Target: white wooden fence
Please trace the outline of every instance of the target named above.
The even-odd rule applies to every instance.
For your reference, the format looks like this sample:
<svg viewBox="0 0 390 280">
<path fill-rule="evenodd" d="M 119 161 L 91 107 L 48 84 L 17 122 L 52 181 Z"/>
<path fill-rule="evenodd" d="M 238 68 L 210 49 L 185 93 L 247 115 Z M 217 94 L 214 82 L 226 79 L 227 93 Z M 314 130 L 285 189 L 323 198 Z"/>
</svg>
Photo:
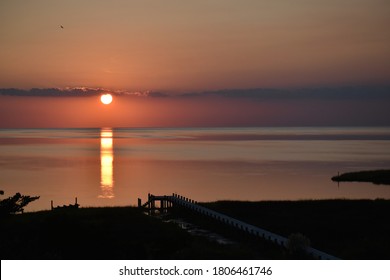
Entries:
<svg viewBox="0 0 390 280">
<path fill-rule="evenodd" d="M 166 211 L 167 208 L 173 205 L 178 205 L 186 208 L 192 211 L 211 218 L 252 235 L 265 239 L 287 248 L 288 246 L 288 239 L 282 236 L 249 224 L 228 216 L 207 208 L 199 204 L 193 200 L 177 194 L 172 194 L 172 196 L 156 196 L 149 194 L 148 197 L 148 201 L 142 206 L 148 209 L 160 209 L 160 211 Z M 316 258 L 321 259 L 334 260 L 339 259 L 334 256 L 328 254 L 308 246 L 307 253 Z M 155 201 L 160 201 L 160 208 L 155 208 Z M 139 198 L 139 206 L 141 206 L 141 202 Z"/>
</svg>

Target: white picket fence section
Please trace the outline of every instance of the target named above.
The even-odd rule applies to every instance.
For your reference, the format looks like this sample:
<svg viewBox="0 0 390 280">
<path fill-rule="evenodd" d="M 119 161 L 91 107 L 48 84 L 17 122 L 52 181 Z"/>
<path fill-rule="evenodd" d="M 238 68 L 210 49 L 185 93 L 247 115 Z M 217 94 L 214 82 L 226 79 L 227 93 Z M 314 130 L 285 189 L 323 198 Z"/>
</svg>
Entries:
<svg viewBox="0 0 390 280">
<path fill-rule="evenodd" d="M 167 195 L 161 196 L 157 196 L 148 194 L 148 201 L 142 205 L 140 198 L 138 201 L 138 206 L 149 210 L 150 211 L 156 211 L 165 212 L 169 208 L 175 205 L 178 205 L 186 208 L 192 211 L 211 218 L 252 235 L 268 240 L 284 247 L 288 247 L 288 239 L 282 236 L 244 222 L 207 208 L 199 204 L 195 201 L 186 197 L 174 193 L 171 197 Z M 318 259 L 335 260 L 340 258 L 338 258 L 308 246 L 307 253 Z M 160 200 L 160 207 L 156 207 L 155 202 Z"/>
<path fill-rule="evenodd" d="M 255 226 L 249 224 L 228 216 L 207 208 L 198 204 L 193 200 L 177 194 L 173 194 L 172 196 L 164 196 L 168 199 L 173 203 L 214 219 L 221 222 L 250 234 L 273 242 L 286 248 L 288 244 L 288 240 L 287 238 Z M 334 260 L 339 259 L 334 256 L 330 255 L 326 253 L 310 247 L 306 251 L 310 254 L 315 258 L 321 259 Z"/>
</svg>

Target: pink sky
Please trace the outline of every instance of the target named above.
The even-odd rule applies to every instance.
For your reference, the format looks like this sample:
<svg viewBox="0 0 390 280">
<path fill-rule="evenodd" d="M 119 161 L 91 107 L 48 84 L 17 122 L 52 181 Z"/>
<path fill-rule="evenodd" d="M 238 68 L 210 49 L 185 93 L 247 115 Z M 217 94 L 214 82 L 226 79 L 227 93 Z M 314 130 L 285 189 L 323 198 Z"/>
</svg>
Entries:
<svg viewBox="0 0 390 280">
<path fill-rule="evenodd" d="M 0 4 L 0 88 L 14 87 L 18 88 L 84 86 L 115 89 L 176 91 L 181 92 L 235 88 L 327 86 L 390 83 L 390 38 L 388 30 L 390 23 L 390 2 L 381 0 L 297 0 L 265 1 L 243 0 L 154 1 L 116 0 L 111 1 L 89 0 L 37 0 L 33 1 L 3 0 Z"/>
<path fill-rule="evenodd" d="M 111 92 L 116 90 L 169 93 L 169 98 L 139 98 L 116 96 L 113 105 L 103 107 L 98 100 L 99 91 L 87 98 L 37 97 L 33 91 L 20 97 L 7 93 L 0 94 L 0 127 L 145 126 L 287 125 L 378 125 L 389 124 L 389 116 L 385 109 L 389 107 L 389 97 L 370 98 L 370 90 L 365 90 L 365 99 L 352 97 L 338 88 L 357 87 L 358 94 L 361 86 L 373 87 L 374 94 L 377 87 L 383 87 L 389 94 L 390 70 L 390 2 L 381 0 L 296 0 L 267 1 L 247 0 L 150 1 L 120 0 L 107 1 L 93 0 L 37 0 L 33 1 L 5 0 L 0 2 L 0 89 L 62 88 L 73 87 L 104 88 Z M 318 89 L 331 88 L 332 98 L 307 99 L 279 97 L 256 100 L 239 97 L 249 89 Z M 222 95 L 191 98 L 175 98 L 177 94 L 238 89 L 233 99 Z"/>
</svg>

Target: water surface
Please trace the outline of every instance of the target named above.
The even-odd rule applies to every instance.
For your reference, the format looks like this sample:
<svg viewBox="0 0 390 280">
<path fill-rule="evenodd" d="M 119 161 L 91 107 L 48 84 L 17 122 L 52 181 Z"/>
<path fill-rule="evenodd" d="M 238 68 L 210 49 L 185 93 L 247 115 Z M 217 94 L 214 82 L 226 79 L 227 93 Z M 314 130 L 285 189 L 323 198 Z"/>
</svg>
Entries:
<svg viewBox="0 0 390 280">
<path fill-rule="evenodd" d="M 390 198 L 390 186 L 376 185 L 368 183 L 333 183 L 330 178 L 340 172 L 390 168 L 390 128 L 225 128 L 135 129 L 125 128 L 71 129 L 0 129 L 0 189 L 5 190 L 5 196 L 19 192 L 30 195 L 37 195 L 41 198 L 29 205 L 26 210 L 49 209 L 51 200 L 57 205 L 73 203 L 76 196 L 81 206 L 111 206 L 136 205 L 138 197 L 145 199 L 148 192 L 159 195 L 175 192 L 199 201 L 230 200 L 286 200 L 338 198 L 361 199 Z"/>
</svg>

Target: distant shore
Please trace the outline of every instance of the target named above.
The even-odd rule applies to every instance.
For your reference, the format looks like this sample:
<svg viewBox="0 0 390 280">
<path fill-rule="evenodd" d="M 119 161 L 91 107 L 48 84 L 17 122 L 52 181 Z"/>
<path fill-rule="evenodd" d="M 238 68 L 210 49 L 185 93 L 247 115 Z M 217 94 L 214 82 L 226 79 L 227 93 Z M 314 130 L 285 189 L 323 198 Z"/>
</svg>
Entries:
<svg viewBox="0 0 390 280">
<path fill-rule="evenodd" d="M 375 170 L 371 171 L 366 171 L 352 172 L 344 173 L 340 175 L 332 177 L 332 181 L 341 182 L 370 182 L 376 184 L 390 185 L 390 170 Z"/>
</svg>

